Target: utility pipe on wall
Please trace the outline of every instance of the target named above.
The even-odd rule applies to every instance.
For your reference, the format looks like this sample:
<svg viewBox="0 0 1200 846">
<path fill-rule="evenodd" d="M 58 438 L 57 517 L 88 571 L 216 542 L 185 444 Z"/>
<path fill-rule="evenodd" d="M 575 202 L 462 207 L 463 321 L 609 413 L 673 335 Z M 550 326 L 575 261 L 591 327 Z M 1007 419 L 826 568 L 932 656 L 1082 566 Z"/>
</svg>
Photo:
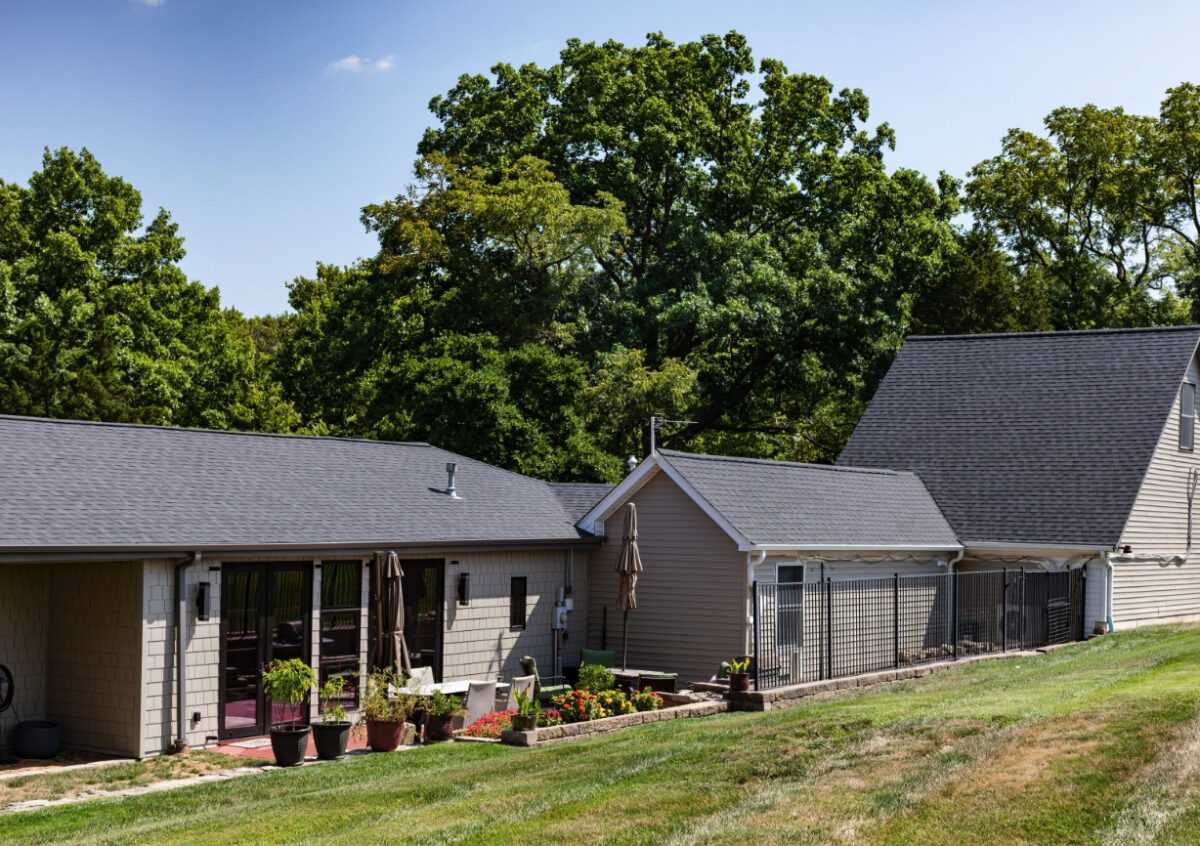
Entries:
<svg viewBox="0 0 1200 846">
<path fill-rule="evenodd" d="M 187 568 L 200 562 L 202 555 L 199 551 L 191 553 L 190 557 L 177 562 L 174 571 L 175 619 L 176 689 L 176 736 L 173 743 L 173 751 L 182 752 L 187 750 L 186 711 L 186 653 L 184 620 L 188 612 L 183 580 L 184 572 Z"/>
<path fill-rule="evenodd" d="M 743 654 L 747 655 L 751 654 L 754 640 L 754 614 L 757 610 L 752 607 L 753 597 L 752 585 L 755 581 L 754 571 L 756 567 L 764 562 L 768 552 L 762 549 L 747 553 L 746 588 L 746 597 L 745 602 L 747 610 L 744 650 Z"/>
</svg>

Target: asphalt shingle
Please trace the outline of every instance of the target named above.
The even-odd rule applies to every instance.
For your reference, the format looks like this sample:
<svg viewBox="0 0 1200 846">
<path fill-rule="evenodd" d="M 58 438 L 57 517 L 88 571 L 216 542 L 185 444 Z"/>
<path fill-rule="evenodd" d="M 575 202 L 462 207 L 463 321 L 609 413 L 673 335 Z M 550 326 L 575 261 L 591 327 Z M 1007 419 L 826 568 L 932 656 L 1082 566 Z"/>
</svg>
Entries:
<svg viewBox="0 0 1200 846">
<path fill-rule="evenodd" d="M 369 545 L 506 541 L 571 541 L 581 536 L 550 485 L 424 444 L 227 432 L 0 416 L 0 551 L 70 548 L 184 547 L 360 544 Z M 457 462 L 458 501 L 445 496 L 447 462 Z"/>
<path fill-rule="evenodd" d="M 1042 543 L 1112 546 L 1120 536 L 1181 383 L 1200 340 L 1200 326 L 1147 329 L 909 338 L 840 456 L 838 465 L 884 467 L 918 473 L 964 543 Z"/>
<path fill-rule="evenodd" d="M 826 546 L 904 547 L 927 546 L 944 548 L 958 546 L 955 535 L 919 479 L 911 473 L 870 469 L 846 468 L 744 458 L 700 455 L 661 449 L 661 456 L 718 512 L 751 543 L 817 549 Z"/>
</svg>

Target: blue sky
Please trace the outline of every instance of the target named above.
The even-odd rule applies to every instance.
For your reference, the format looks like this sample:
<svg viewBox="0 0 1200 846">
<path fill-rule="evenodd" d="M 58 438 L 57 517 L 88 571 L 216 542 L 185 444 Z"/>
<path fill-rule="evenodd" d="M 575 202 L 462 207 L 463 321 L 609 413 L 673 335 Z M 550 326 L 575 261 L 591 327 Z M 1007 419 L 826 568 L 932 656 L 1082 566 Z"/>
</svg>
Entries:
<svg viewBox="0 0 1200 846">
<path fill-rule="evenodd" d="M 318 261 L 343 265 L 374 253 L 376 245 L 358 221 L 361 206 L 397 195 L 409 183 L 416 142 L 431 120 L 426 105 L 464 73 L 485 72 L 495 62 L 552 64 L 567 38 L 640 44 L 651 30 L 678 42 L 735 29 L 747 36 L 757 58 L 778 57 L 793 71 L 823 74 L 837 87 L 861 87 L 871 100 L 871 124 L 887 121 L 897 132 L 897 147 L 888 164 L 961 176 L 975 163 L 996 153 L 1007 128 L 1041 129 L 1041 119 L 1056 106 L 1089 103 L 1153 115 L 1168 86 L 1200 79 L 1195 43 L 1200 30 L 1200 4 L 1193 2 L 921 2 L 656 2 L 425 2 L 214 0 L 0 0 L 0 97 L 4 118 L 0 141 L 0 179 L 24 184 L 40 165 L 43 147 L 90 148 L 110 175 L 120 175 L 141 191 L 148 217 L 159 205 L 170 211 L 187 243 L 186 273 L 221 290 L 222 302 L 250 314 L 282 313 L 287 307 L 286 281 L 313 273 Z"/>
</svg>

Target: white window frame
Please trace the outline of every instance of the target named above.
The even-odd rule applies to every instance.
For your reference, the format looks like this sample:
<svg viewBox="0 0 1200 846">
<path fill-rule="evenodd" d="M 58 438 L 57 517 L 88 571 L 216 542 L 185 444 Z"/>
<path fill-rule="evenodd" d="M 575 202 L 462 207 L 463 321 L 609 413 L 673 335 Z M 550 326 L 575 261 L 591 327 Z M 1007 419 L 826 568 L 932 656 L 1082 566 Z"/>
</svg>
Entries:
<svg viewBox="0 0 1200 846">
<path fill-rule="evenodd" d="M 1197 387 L 1195 383 L 1188 381 L 1183 381 L 1179 393 L 1180 401 L 1179 434 L 1179 451 L 1194 452 Z M 1187 401 L 1187 393 L 1191 393 L 1191 402 Z"/>
</svg>

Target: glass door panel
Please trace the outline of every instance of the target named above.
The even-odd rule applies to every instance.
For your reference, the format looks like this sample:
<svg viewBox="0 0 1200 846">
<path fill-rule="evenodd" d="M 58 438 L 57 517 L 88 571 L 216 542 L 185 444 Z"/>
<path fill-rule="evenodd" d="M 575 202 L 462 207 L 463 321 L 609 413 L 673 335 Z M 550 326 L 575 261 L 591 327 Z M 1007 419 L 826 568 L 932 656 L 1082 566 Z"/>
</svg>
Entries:
<svg viewBox="0 0 1200 846">
<path fill-rule="evenodd" d="M 405 615 L 404 632 L 412 666 L 431 666 L 437 680 L 442 680 L 442 663 L 441 659 L 444 586 L 444 560 L 402 560 Z"/>
</svg>

